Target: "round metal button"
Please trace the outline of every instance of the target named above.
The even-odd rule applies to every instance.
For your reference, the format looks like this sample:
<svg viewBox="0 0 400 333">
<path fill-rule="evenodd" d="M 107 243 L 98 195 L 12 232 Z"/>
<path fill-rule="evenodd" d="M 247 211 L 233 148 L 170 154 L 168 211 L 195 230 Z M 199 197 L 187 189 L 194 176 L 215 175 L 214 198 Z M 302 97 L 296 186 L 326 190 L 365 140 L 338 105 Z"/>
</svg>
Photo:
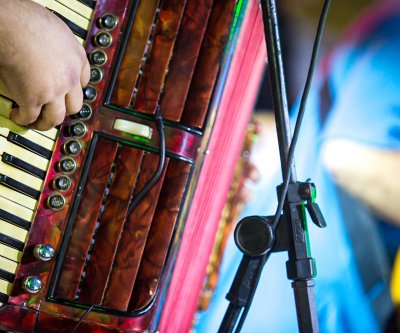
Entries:
<svg viewBox="0 0 400 333">
<path fill-rule="evenodd" d="M 53 181 L 53 188 L 56 190 L 62 191 L 66 191 L 70 188 L 72 183 L 71 182 L 70 178 L 64 175 L 59 175 L 61 176 L 57 176 Z"/>
<path fill-rule="evenodd" d="M 22 282 L 22 288 L 26 291 L 33 294 L 39 292 L 42 287 L 42 283 L 40 279 L 36 276 L 27 276 L 29 277 L 25 277 Z"/>
<path fill-rule="evenodd" d="M 91 64 L 95 65 L 100 66 L 104 65 L 107 61 L 107 57 L 106 53 L 102 50 L 96 49 L 89 54 L 89 59 Z"/>
<path fill-rule="evenodd" d="M 108 13 L 104 14 L 99 18 L 99 23 L 100 27 L 110 30 L 114 29 L 117 25 L 118 24 L 118 20 L 115 15 Z"/>
<path fill-rule="evenodd" d="M 103 73 L 100 68 L 93 66 L 91 66 L 90 77 L 90 82 L 94 84 L 99 82 L 101 81 L 103 77 Z"/>
<path fill-rule="evenodd" d="M 54 256 L 55 252 L 53 248 L 48 244 L 40 244 L 35 246 L 33 252 L 35 257 L 40 260 L 43 261 L 47 261 L 51 260 Z"/>
<path fill-rule="evenodd" d="M 60 160 L 57 165 L 58 170 L 64 173 L 69 174 L 75 171 L 76 167 L 77 167 L 76 163 L 74 159 L 70 157 L 65 157 Z"/>
<path fill-rule="evenodd" d="M 70 155 L 74 156 L 79 154 L 81 152 L 82 148 L 81 144 L 78 140 L 74 139 L 68 141 L 64 144 L 63 149 L 64 153 Z"/>
<path fill-rule="evenodd" d="M 87 86 L 83 88 L 83 97 L 85 101 L 89 101 L 90 102 L 96 99 L 97 95 L 97 92 L 95 88 L 90 86 Z"/>
<path fill-rule="evenodd" d="M 86 133 L 87 132 L 87 128 L 85 124 L 79 121 L 73 123 L 69 126 L 68 127 L 68 134 L 71 136 L 79 138 L 83 137 Z"/>
<path fill-rule="evenodd" d="M 73 115 L 73 118 L 78 119 L 86 120 L 90 118 L 92 114 L 92 110 L 91 106 L 85 103 L 84 103 L 82 107 L 79 112 Z"/>
<path fill-rule="evenodd" d="M 65 199 L 61 194 L 57 193 L 53 193 L 48 197 L 47 202 L 48 207 L 53 210 L 58 210 L 62 209 L 65 205 L 66 202 Z"/>
<path fill-rule="evenodd" d="M 106 48 L 110 46 L 112 42 L 112 37 L 109 33 L 105 32 L 99 32 L 99 33 L 95 35 L 94 40 L 95 44 L 100 47 Z"/>
</svg>

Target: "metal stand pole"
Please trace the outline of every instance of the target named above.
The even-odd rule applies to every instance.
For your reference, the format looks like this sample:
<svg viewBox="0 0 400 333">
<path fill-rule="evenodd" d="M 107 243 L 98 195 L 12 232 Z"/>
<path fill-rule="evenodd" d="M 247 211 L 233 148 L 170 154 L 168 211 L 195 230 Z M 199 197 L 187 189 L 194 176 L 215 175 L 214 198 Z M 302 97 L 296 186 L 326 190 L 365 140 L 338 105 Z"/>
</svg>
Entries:
<svg viewBox="0 0 400 333">
<path fill-rule="evenodd" d="M 297 182 L 296 177 L 294 162 L 288 163 L 290 147 L 291 137 L 285 83 L 275 0 L 261 0 L 267 48 L 275 116 L 283 177 L 284 183 L 278 187 L 278 196 L 280 203 L 276 212 L 275 216 L 251 216 L 243 218 L 237 225 L 235 229 L 235 242 L 244 255 L 240 264 L 229 292 L 226 297 L 230 303 L 219 329 L 218 333 L 227 333 L 240 331 L 250 307 L 263 267 L 272 252 L 287 251 L 289 259 L 286 264 L 288 278 L 293 281 L 292 285 L 294 292 L 299 329 L 300 333 L 319 333 L 319 328 L 314 293 L 314 280 L 316 273 L 315 261 L 311 256 L 309 246 L 306 216 L 305 210 L 307 210 L 313 222 L 319 227 L 325 227 L 326 223 L 318 206 L 314 201 L 316 192 L 314 183 L 307 182 Z M 283 193 L 286 194 L 284 203 L 281 198 Z M 236 321 L 240 320 L 236 328 Z"/>
<path fill-rule="evenodd" d="M 314 283 L 312 279 L 316 276 L 315 261 L 309 255 L 309 250 L 307 246 L 308 238 L 307 232 L 304 228 L 305 224 L 303 220 L 302 213 L 298 208 L 300 198 L 296 198 L 295 192 L 292 187 L 296 184 L 296 176 L 294 163 L 287 167 L 287 158 L 291 137 L 283 65 L 276 6 L 275 0 L 261 0 L 269 66 L 275 117 L 279 146 L 282 170 L 282 174 L 286 175 L 286 167 L 290 168 L 291 172 L 290 183 L 287 197 L 284 206 L 284 219 L 279 223 L 286 223 L 289 238 L 288 246 L 289 260 L 287 263 L 287 268 L 288 278 L 293 280 L 292 286 L 294 291 L 299 328 L 300 332 L 319 332 L 314 293 L 313 289 Z"/>
</svg>

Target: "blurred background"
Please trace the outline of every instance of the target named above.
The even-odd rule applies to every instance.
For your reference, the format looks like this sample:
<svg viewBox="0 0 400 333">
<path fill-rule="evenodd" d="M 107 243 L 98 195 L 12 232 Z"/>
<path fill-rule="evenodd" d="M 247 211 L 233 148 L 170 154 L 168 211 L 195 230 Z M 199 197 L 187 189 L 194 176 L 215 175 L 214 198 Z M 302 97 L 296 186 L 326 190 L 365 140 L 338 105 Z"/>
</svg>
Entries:
<svg viewBox="0 0 400 333">
<path fill-rule="evenodd" d="M 321 332 L 333 333 L 342 332 L 399 332 L 400 276 L 400 257 L 397 253 L 400 243 L 400 175 L 400 67 L 397 61 L 400 55 L 400 1 L 337 0 L 332 2 L 326 25 L 321 49 L 319 66 L 313 82 L 296 154 L 296 166 L 299 182 L 310 177 L 317 185 L 317 200 L 329 226 L 321 231 L 309 222 L 312 255 L 317 261 L 318 274 L 315 291 Z M 236 198 L 235 215 L 240 205 L 241 217 L 252 215 L 271 215 L 275 212 L 276 202 L 275 187 L 281 182 L 279 158 L 268 69 L 267 65 L 255 110 L 254 121 L 244 152 L 245 166 L 243 187 L 239 204 Z M 277 2 L 289 105 L 294 118 L 296 112 L 296 104 L 304 86 L 317 26 L 323 2 L 314 0 L 286 0 Z M 242 332 L 261 333 L 266 332 L 289 333 L 298 331 L 293 293 L 286 276 L 285 263 L 288 255 L 279 253 L 271 256 L 265 268 L 252 306 Z M 232 236 L 225 235 L 226 239 L 222 241 L 223 256 L 215 267 L 208 269 L 213 276 L 211 285 L 206 282 L 200 309 L 193 328 L 194 332 L 216 332 L 228 305 L 224 297 L 228 291 L 242 255 L 235 247 Z M 224 234 L 231 234 L 232 226 Z"/>
</svg>

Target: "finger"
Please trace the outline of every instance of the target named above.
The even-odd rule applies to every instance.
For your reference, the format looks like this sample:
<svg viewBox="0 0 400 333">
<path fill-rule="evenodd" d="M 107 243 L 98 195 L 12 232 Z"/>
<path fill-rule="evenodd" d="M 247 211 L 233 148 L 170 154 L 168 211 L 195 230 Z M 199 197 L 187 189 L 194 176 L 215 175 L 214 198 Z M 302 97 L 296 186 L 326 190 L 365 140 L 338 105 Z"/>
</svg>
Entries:
<svg viewBox="0 0 400 333">
<path fill-rule="evenodd" d="M 39 116 L 41 111 L 42 105 L 37 105 L 39 106 L 21 106 L 20 105 L 18 109 L 12 109 L 10 115 L 10 119 L 17 124 L 25 126 L 34 123 Z"/>
<path fill-rule="evenodd" d="M 83 96 L 82 87 L 79 85 L 75 85 L 71 90 L 66 96 L 65 98 L 66 112 L 66 116 L 74 114 L 78 112 L 79 112 L 82 107 L 83 101 Z"/>
<path fill-rule="evenodd" d="M 83 66 L 80 79 L 81 85 L 82 87 L 86 86 L 89 82 L 90 78 L 90 65 L 87 59 L 85 59 L 85 62 Z"/>
<path fill-rule="evenodd" d="M 41 131 L 48 130 L 62 123 L 65 117 L 66 108 L 65 103 L 65 98 L 60 97 L 54 101 L 44 105 L 40 114 L 36 122 L 29 127 Z"/>
</svg>

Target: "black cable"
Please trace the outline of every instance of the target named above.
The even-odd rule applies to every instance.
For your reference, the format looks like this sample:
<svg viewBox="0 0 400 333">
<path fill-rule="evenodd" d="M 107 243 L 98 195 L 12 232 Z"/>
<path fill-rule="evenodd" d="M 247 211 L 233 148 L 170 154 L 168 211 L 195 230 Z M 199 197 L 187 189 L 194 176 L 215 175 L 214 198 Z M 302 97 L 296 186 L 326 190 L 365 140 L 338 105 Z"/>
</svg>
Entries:
<svg viewBox="0 0 400 333">
<path fill-rule="evenodd" d="M 139 192 L 129 205 L 126 216 L 129 216 L 137 205 L 154 185 L 159 179 L 161 175 L 165 165 L 166 147 L 165 142 L 165 138 L 163 118 L 161 112 L 159 104 L 156 109 L 155 120 L 159 136 L 160 143 L 159 144 L 160 154 L 158 168 L 153 176 Z M 71 333 L 75 333 L 78 328 L 85 318 L 87 317 L 94 307 L 94 305 L 91 305 L 78 322 Z"/>
<path fill-rule="evenodd" d="M 79 320 L 71 332 L 71 333 L 75 333 L 76 332 L 80 325 L 89 314 L 92 310 L 94 307 L 94 305 L 91 305 Z"/>
<path fill-rule="evenodd" d="M 217 333 L 231 333 L 235 327 L 235 323 L 237 322 L 237 317 L 238 319 L 242 308 L 242 307 L 231 302 L 230 303 L 227 310 L 226 311 L 218 331 Z"/>
<path fill-rule="evenodd" d="M 290 178 L 291 171 L 290 167 L 293 163 L 294 153 L 300 131 L 301 125 L 305 111 L 306 104 L 313 77 L 317 63 L 324 27 L 331 2 L 331 0 L 325 0 L 319 21 L 313 47 L 311 59 L 306 81 L 302 95 L 298 114 L 295 125 L 295 128 L 289 149 L 286 164 L 286 173 L 283 182 L 283 187 L 273 222 L 273 228 L 276 230 L 286 197 Z"/>
<path fill-rule="evenodd" d="M 251 289 L 248 299 L 242 313 L 238 324 L 236 328 L 235 333 L 240 333 L 241 330 L 246 318 L 248 313 L 255 294 L 256 289 L 260 279 L 263 268 L 271 253 L 271 252 L 268 253 L 262 256 L 258 265 L 257 270 L 253 278 Z"/>
<path fill-rule="evenodd" d="M 302 121 L 304 116 L 306 103 L 317 63 L 319 50 L 320 48 L 324 27 L 331 2 L 331 0 L 325 0 L 318 25 L 308 72 L 306 81 L 300 103 L 299 112 L 296 121 L 294 133 L 289 148 L 286 167 L 286 173 L 283 182 L 283 187 L 272 225 L 275 231 L 279 222 L 281 214 L 286 197 L 290 178 L 291 170 L 290 166 L 293 162 L 295 148 L 297 143 Z M 268 258 L 270 253 L 269 253 L 261 259 L 255 275 L 254 276 L 250 295 L 243 311 L 236 329 L 234 333 L 239 333 L 242 328 L 255 294 L 256 288 L 260 279 L 263 267 Z"/>
<path fill-rule="evenodd" d="M 160 151 L 160 155 L 159 162 L 157 170 L 151 179 L 140 191 L 137 195 L 131 202 L 128 208 L 127 216 L 131 214 L 132 211 L 135 207 L 143 198 L 159 179 L 161 175 L 165 165 L 165 157 L 166 153 L 164 128 L 163 119 L 160 109 L 160 107 L 158 104 L 156 111 L 155 120 L 157 128 L 159 135 L 160 145 L 159 147 Z"/>
</svg>

